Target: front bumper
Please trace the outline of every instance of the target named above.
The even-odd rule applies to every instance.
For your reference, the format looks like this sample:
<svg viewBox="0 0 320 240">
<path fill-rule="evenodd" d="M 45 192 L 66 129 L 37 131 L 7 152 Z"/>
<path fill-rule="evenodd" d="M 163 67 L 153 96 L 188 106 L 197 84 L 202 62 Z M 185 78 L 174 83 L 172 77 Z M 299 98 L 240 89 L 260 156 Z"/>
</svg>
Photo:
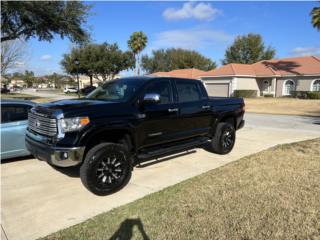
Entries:
<svg viewBox="0 0 320 240">
<path fill-rule="evenodd" d="M 26 138 L 26 146 L 28 150 L 32 155 L 38 159 L 46 161 L 50 164 L 55 166 L 62 167 L 67 167 L 79 165 L 82 162 L 84 153 L 85 147 L 74 147 L 70 148 L 60 147 L 54 147 L 41 142 L 36 141 L 31 138 L 27 135 Z"/>
</svg>

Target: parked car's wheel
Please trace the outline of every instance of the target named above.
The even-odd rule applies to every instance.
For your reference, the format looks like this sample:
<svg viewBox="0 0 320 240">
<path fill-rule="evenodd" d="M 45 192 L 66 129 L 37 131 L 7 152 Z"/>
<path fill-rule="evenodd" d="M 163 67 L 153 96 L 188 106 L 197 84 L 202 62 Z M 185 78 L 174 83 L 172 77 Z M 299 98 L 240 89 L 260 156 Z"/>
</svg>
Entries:
<svg viewBox="0 0 320 240">
<path fill-rule="evenodd" d="M 125 186 L 129 181 L 131 177 L 132 169 L 132 162 L 130 154 L 125 146 L 120 144 L 108 143 L 102 143 L 92 148 L 89 152 L 88 152 L 82 165 L 80 169 L 80 177 L 82 182 L 87 189 L 93 193 L 97 195 L 107 195 L 115 192 L 119 190 Z"/>
<path fill-rule="evenodd" d="M 223 154 L 228 154 L 233 149 L 235 142 L 236 136 L 236 132 L 234 127 L 232 124 L 225 122 L 221 122 L 223 123 L 219 123 L 217 127 L 215 136 L 212 139 L 211 145 L 211 149 L 214 153 Z"/>
</svg>

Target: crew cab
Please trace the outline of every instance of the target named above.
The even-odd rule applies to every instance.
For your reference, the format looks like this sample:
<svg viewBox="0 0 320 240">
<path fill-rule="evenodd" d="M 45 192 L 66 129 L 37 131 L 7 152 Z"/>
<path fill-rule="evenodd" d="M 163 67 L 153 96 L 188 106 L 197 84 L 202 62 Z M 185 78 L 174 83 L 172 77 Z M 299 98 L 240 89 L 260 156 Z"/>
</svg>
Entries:
<svg viewBox="0 0 320 240">
<path fill-rule="evenodd" d="M 36 106 L 30 110 L 28 127 L 26 135 L 26 145 L 29 151 L 37 158 L 46 161 L 50 164 L 59 167 L 68 167 L 80 165 L 80 178 L 86 188 L 97 195 L 106 195 L 117 191 L 126 185 L 131 177 L 133 167 L 141 162 L 191 149 L 206 144 L 213 153 L 226 154 L 232 150 L 236 139 L 236 130 L 244 126 L 244 101 L 240 98 L 209 98 L 204 85 L 200 80 L 159 77 L 133 77 L 109 81 L 96 89 L 84 98 L 57 101 Z"/>
</svg>

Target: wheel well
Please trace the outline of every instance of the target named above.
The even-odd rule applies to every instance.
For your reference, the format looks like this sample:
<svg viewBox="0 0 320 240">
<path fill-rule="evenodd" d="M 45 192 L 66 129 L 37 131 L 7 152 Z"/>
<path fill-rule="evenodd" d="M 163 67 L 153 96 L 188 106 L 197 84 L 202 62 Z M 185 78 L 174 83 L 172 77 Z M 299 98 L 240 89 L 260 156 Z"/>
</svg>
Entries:
<svg viewBox="0 0 320 240">
<path fill-rule="evenodd" d="M 228 116 L 230 117 L 226 117 L 222 118 L 220 122 L 226 122 L 232 124 L 236 130 L 236 118 L 234 117 Z"/>
<path fill-rule="evenodd" d="M 120 143 L 123 144 L 128 147 L 128 150 L 131 151 L 133 150 L 133 140 L 130 134 L 127 130 L 107 130 L 95 134 L 90 137 L 86 142 L 86 146 L 84 156 L 86 155 L 86 154 L 90 149 L 98 144 L 106 142 L 116 143 Z"/>
</svg>

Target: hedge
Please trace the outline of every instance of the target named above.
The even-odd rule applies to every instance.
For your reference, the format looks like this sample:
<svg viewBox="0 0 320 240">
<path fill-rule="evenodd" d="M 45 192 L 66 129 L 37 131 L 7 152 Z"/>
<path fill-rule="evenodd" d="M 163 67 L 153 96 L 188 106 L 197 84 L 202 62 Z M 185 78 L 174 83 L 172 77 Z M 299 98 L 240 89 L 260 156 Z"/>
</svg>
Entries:
<svg viewBox="0 0 320 240">
<path fill-rule="evenodd" d="M 306 99 L 320 99 L 320 92 L 306 91 L 291 91 L 290 94 L 291 92 L 291 97 L 295 98 Z"/>
<path fill-rule="evenodd" d="M 236 97 L 252 98 L 257 97 L 257 90 L 234 90 L 234 92 L 233 96 Z"/>
<path fill-rule="evenodd" d="M 307 98 L 310 99 L 320 99 L 320 92 L 319 91 L 317 92 L 308 92 L 307 94 Z"/>
</svg>

